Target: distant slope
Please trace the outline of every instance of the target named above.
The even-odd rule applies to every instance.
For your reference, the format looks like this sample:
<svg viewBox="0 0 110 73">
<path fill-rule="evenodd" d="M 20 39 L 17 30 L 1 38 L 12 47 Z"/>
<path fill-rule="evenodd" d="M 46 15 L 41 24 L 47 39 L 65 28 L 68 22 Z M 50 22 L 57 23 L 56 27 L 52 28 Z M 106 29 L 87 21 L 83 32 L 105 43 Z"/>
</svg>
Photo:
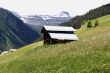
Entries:
<svg viewBox="0 0 110 73">
<path fill-rule="evenodd" d="M 69 12 L 64 12 L 66 11 L 60 13 L 56 15 L 51 16 L 53 15 L 31 15 L 25 16 L 21 16 L 21 18 L 24 22 L 25 23 L 31 25 L 37 26 L 50 25 L 59 25 L 59 24 L 67 21 L 72 18 L 71 17 L 69 14 Z M 14 13 L 17 17 L 18 15 Z"/>
<path fill-rule="evenodd" d="M 73 18 L 69 21 L 61 24 L 61 25 L 68 26 L 73 26 L 75 28 L 80 28 L 81 26 L 82 23 L 83 25 L 83 21 L 86 20 L 90 20 L 104 16 L 110 14 L 110 4 L 105 4 L 107 5 L 104 5 L 98 8 L 90 10 L 90 11 L 83 15 L 79 16 L 77 16 Z"/>
<path fill-rule="evenodd" d="M 24 23 L 28 24 L 28 26 L 29 26 L 33 29 L 40 33 L 41 29 L 42 29 L 43 25 L 58 25 L 64 22 L 66 22 L 70 20 L 71 18 L 70 14 L 68 14 L 70 13 L 65 11 L 60 13 L 56 15 L 51 16 L 53 15 L 31 15 L 25 16 L 21 16 L 21 20 L 22 19 Z M 14 13 L 17 17 L 18 15 Z"/>
<path fill-rule="evenodd" d="M 6 50 L 10 49 L 11 48 L 18 48 L 31 43 L 36 39 L 37 39 L 38 35 L 39 36 L 37 32 L 34 31 L 29 27 L 23 23 L 20 19 L 15 16 L 10 12 L 9 11 L 2 8 L 0 8 L 0 52 Z"/>
<path fill-rule="evenodd" d="M 86 22 L 77 32 L 78 37 L 79 35 L 79 41 L 67 43 L 68 44 L 59 44 L 46 46 L 42 46 L 42 42 L 32 44 L 28 46 L 24 47 L 13 53 L 10 53 L 3 56 L 0 56 L 0 73 L 38 73 L 110 73 L 110 35 L 110 15 L 96 19 L 98 20 L 100 24 L 98 27 L 94 28 L 87 29 L 87 27 Z M 91 22 L 94 23 L 94 20 Z"/>
</svg>

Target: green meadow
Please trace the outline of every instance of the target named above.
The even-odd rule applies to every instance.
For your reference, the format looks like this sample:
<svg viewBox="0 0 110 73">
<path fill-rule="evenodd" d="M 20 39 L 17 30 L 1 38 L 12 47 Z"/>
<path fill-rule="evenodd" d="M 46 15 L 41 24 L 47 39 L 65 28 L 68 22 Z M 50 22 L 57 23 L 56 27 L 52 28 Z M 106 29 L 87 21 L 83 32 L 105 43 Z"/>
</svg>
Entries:
<svg viewBox="0 0 110 73">
<path fill-rule="evenodd" d="M 78 29 L 76 33 L 79 38 L 79 40 L 63 44 L 47 45 L 43 46 L 43 41 L 42 41 L 35 43 L 29 45 L 19 49 L 17 51 L 8 53 L 9 54 L 5 54 L 2 56 L 0 56 L 0 73 L 110 73 L 110 15 L 107 15 L 97 19 L 99 23 L 99 25 L 95 28 L 87 28 L 87 23 L 86 23 L 79 29 Z M 91 21 L 93 25 L 96 19 L 95 19 Z"/>
</svg>

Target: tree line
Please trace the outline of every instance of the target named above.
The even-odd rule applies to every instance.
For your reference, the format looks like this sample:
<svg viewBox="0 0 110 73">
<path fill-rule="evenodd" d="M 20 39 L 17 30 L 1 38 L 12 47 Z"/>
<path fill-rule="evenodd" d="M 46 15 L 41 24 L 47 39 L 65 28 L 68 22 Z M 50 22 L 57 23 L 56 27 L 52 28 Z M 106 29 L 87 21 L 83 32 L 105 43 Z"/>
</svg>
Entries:
<svg viewBox="0 0 110 73">
<path fill-rule="evenodd" d="M 62 27 L 63 25 L 66 26 L 71 26 L 77 29 L 80 28 L 83 22 L 83 21 L 88 20 L 96 19 L 97 18 L 110 14 L 110 4 L 105 4 L 107 5 L 104 5 L 100 7 L 96 8 L 92 10 L 91 10 L 85 14 L 83 15 L 77 16 L 73 18 L 69 21 L 61 24 Z"/>
</svg>

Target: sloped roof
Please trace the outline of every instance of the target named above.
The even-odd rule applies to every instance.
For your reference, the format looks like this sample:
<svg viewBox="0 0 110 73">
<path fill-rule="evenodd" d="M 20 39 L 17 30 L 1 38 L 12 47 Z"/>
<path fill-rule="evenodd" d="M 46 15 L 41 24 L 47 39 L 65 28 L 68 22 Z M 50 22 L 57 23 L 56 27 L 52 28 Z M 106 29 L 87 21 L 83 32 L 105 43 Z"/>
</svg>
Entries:
<svg viewBox="0 0 110 73">
<path fill-rule="evenodd" d="M 78 38 L 75 34 L 71 34 L 59 33 L 49 33 L 49 34 L 52 39 L 65 40 L 78 40 Z"/>
<path fill-rule="evenodd" d="M 44 28 L 48 31 L 76 31 L 73 27 L 61 26 L 44 26 Z"/>
</svg>

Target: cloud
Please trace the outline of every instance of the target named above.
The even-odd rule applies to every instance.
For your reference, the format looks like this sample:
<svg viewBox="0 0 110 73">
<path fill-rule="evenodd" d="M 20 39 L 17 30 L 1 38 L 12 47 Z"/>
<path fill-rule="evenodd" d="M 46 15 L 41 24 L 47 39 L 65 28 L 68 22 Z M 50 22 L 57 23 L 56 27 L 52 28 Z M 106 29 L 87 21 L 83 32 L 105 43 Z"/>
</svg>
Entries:
<svg viewBox="0 0 110 73">
<path fill-rule="evenodd" d="M 98 7 L 105 4 L 110 3 L 110 0 L 0 0 L 0 6 L 6 8 L 10 10 L 15 11 L 23 15 L 34 14 L 52 14 L 50 15 L 54 14 L 53 15 L 62 11 L 69 11 L 73 16 L 83 14 L 91 9 Z"/>
</svg>

